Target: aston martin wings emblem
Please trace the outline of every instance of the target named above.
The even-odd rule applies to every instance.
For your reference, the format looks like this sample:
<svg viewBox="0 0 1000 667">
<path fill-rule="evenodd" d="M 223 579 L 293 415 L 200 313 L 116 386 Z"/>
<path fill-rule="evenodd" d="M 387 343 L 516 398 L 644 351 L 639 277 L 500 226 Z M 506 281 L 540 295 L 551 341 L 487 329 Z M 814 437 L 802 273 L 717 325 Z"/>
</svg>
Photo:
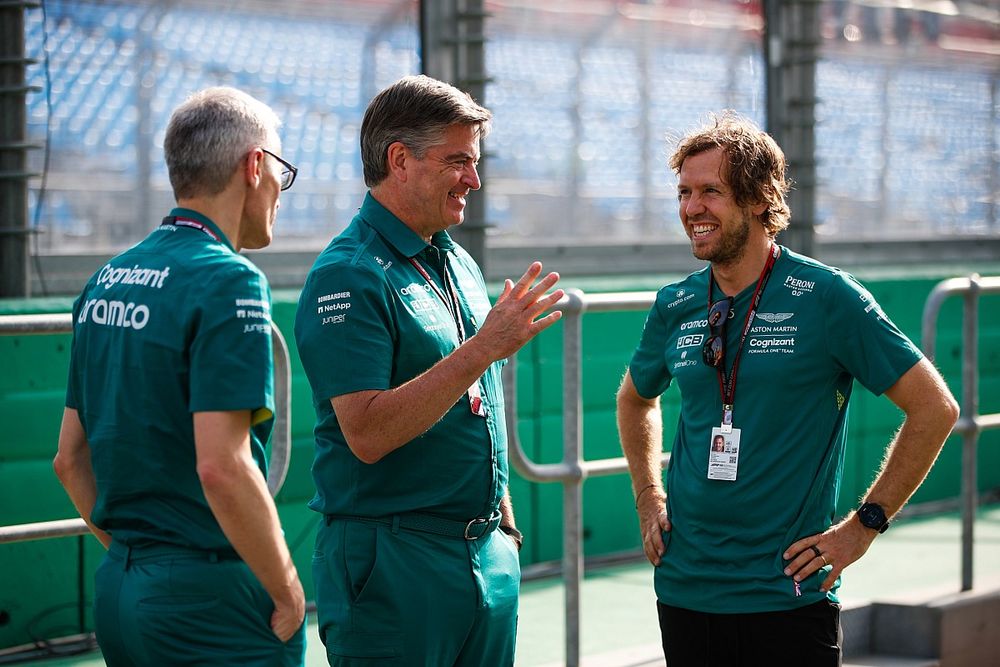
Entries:
<svg viewBox="0 0 1000 667">
<path fill-rule="evenodd" d="M 757 313 L 756 317 L 765 321 L 771 324 L 775 324 L 783 322 L 793 317 L 794 313 L 771 313 L 761 312 Z"/>
</svg>

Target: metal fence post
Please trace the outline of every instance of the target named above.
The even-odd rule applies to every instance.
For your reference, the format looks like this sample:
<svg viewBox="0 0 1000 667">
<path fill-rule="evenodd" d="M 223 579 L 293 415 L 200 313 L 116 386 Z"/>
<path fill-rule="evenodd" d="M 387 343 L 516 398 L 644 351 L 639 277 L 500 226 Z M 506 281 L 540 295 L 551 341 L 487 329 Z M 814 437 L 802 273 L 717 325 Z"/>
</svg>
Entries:
<svg viewBox="0 0 1000 667">
<path fill-rule="evenodd" d="M 582 472 L 582 409 L 581 386 L 581 354 L 582 350 L 581 323 L 586 306 L 581 291 L 569 288 L 566 292 L 567 302 L 563 310 L 565 316 L 563 336 L 563 393 L 564 463 L 580 472 L 563 481 L 563 568 L 566 614 L 565 658 L 567 667 L 578 667 L 580 659 L 580 597 L 583 575 L 582 516 L 582 487 L 584 479 Z"/>
<path fill-rule="evenodd" d="M 979 299 L 982 294 L 1000 294 L 1000 277 L 984 277 L 974 274 L 966 278 L 954 278 L 942 281 L 933 288 L 925 303 L 922 319 L 922 349 L 930 361 L 934 359 L 936 338 L 936 320 L 943 302 L 951 295 L 962 294 L 964 299 L 961 415 L 953 431 L 962 433 L 961 526 L 961 591 L 967 591 L 973 588 L 973 554 L 975 514 L 978 502 L 977 469 L 977 453 L 980 433 L 984 430 L 1000 428 L 1000 413 L 979 415 L 978 370 L 978 357 Z"/>
<path fill-rule="evenodd" d="M 974 418 L 970 428 L 964 430 L 962 438 L 962 478 L 961 482 L 962 528 L 961 591 L 971 590 L 973 585 L 973 560 L 974 526 L 978 492 L 977 483 L 977 448 L 979 436 L 979 429 Z M 978 375 L 978 311 L 980 288 L 978 274 L 973 274 L 969 279 L 969 288 L 964 293 L 963 342 L 962 378 L 963 388 L 961 414 L 977 416 L 979 408 Z"/>
</svg>

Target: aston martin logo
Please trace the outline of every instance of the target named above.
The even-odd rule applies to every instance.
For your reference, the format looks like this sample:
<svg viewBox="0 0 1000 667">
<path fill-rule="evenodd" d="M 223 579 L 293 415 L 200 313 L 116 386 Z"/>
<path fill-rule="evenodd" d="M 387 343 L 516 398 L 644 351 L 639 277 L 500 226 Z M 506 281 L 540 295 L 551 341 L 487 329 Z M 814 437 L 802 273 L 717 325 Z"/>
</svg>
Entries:
<svg viewBox="0 0 1000 667">
<path fill-rule="evenodd" d="M 775 324 L 783 322 L 793 317 L 794 313 L 771 313 L 761 312 L 757 314 L 757 318 L 761 319 L 771 324 Z"/>
</svg>

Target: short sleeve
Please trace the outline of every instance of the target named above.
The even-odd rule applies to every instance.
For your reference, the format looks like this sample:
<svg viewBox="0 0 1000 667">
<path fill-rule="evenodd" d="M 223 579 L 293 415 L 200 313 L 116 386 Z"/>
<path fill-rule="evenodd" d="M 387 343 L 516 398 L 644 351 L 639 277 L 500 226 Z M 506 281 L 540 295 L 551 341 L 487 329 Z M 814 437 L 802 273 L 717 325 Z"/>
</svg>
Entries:
<svg viewBox="0 0 1000 667">
<path fill-rule="evenodd" d="M 639 395 L 645 398 L 654 398 L 660 395 L 669 387 L 671 380 L 664 351 L 667 338 L 667 326 L 660 307 L 660 296 L 658 295 L 647 317 L 640 340 L 629 366 L 629 373 Z"/>
<path fill-rule="evenodd" d="M 79 406 L 78 400 L 76 394 L 76 380 L 78 376 L 79 370 L 77 366 L 75 350 L 77 337 L 75 331 L 79 316 L 80 307 L 84 301 L 89 289 L 89 282 L 87 287 L 79 297 L 75 301 L 72 310 L 72 319 L 74 331 L 71 343 L 67 387 L 64 405 L 68 409 L 78 410 Z"/>
<path fill-rule="evenodd" d="M 902 333 L 883 311 L 870 292 L 851 275 L 837 272 L 826 294 L 826 335 L 831 354 L 843 368 L 874 394 L 879 395 L 896 383 L 901 376 L 918 362 L 923 356 L 906 335 Z"/>
<path fill-rule="evenodd" d="M 260 272 L 248 264 L 234 262 L 215 272 L 195 307 L 195 316 L 192 321 L 193 337 L 190 348 L 190 412 L 248 410 L 253 413 L 252 424 L 258 424 L 273 417 L 273 355 L 271 339 L 271 308 L 270 291 L 266 280 Z"/>
<path fill-rule="evenodd" d="M 311 272 L 300 296 L 295 325 L 295 338 L 303 366 L 317 400 L 325 400 L 337 396 L 363 390 L 384 390 L 390 388 L 394 350 L 394 329 L 387 299 L 384 277 L 363 266 L 345 263 L 329 265 Z"/>
</svg>

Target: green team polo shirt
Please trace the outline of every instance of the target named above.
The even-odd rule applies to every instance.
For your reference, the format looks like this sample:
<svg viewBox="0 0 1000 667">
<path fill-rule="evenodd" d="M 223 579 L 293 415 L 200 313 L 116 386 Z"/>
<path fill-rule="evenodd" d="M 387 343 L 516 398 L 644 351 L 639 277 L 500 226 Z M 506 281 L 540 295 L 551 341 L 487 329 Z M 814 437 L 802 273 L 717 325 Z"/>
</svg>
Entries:
<svg viewBox="0 0 1000 667">
<path fill-rule="evenodd" d="M 351 224 L 318 256 L 305 282 L 296 313 L 295 340 L 312 389 L 316 418 L 313 475 L 317 491 L 309 506 L 319 513 L 382 517 L 403 512 L 423 512 L 457 520 L 488 516 L 497 507 L 507 485 L 507 446 L 499 363 L 492 364 L 479 381 L 487 417 L 473 415 L 468 397 L 464 395 L 432 428 L 373 464 L 365 464 L 351 452 L 330 401 L 332 397 L 364 390 L 387 390 L 413 379 L 455 350 L 459 344 L 456 322 L 427 279 L 410 262 L 419 262 L 438 289 L 443 289 L 442 271 L 444 258 L 458 294 L 467 337 L 475 334 L 491 308 L 481 272 L 471 257 L 444 232 L 435 233 L 429 245 L 369 194 Z"/>
<path fill-rule="evenodd" d="M 854 378 L 876 395 L 889 388 L 923 356 L 884 314 L 869 292 L 850 275 L 783 248 L 763 295 L 742 352 L 735 395 L 733 426 L 742 430 L 736 481 L 707 479 L 712 429 L 722 422 L 722 402 L 717 372 L 702 361 L 702 346 L 707 336 L 708 267 L 660 290 L 629 367 L 638 394 L 650 399 L 659 395 L 676 379 L 682 404 L 666 481 L 672 531 L 665 534 L 666 552 L 654 575 L 656 596 L 664 604 L 710 613 L 747 613 L 792 609 L 825 598 L 819 587 L 828 567 L 801 583 L 801 595 L 797 595 L 791 578 L 784 575 L 783 551 L 800 537 L 825 531 L 833 521 L 844 459 L 848 405 Z M 726 364 L 731 368 L 756 285 L 738 293 L 727 331 Z M 722 298 L 721 289 L 714 287 L 713 298 Z"/>
<path fill-rule="evenodd" d="M 74 331 L 66 405 L 77 410 L 88 440 L 98 492 L 92 515 L 93 523 L 123 543 L 163 542 L 204 549 L 231 549 L 207 503 L 197 474 L 192 412 L 252 410 L 251 451 L 263 474 L 266 468 L 263 445 L 271 432 L 274 411 L 269 288 L 265 276 L 247 259 L 237 254 L 216 225 L 195 211 L 178 208 L 142 242 L 109 261 L 89 281 L 73 308 Z"/>
</svg>

